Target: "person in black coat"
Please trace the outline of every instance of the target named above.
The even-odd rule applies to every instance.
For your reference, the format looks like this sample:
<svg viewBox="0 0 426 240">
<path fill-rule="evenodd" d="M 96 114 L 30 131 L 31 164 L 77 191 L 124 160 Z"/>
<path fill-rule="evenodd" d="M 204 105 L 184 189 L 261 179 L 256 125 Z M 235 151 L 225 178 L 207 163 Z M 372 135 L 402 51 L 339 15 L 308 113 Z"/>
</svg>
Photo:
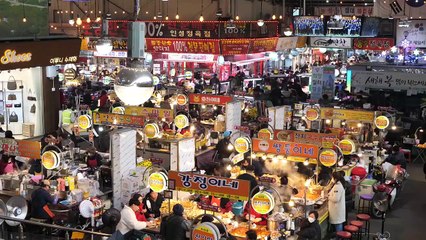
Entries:
<svg viewBox="0 0 426 240">
<path fill-rule="evenodd" d="M 257 189 L 253 191 L 258 185 L 258 183 L 256 178 L 254 175 L 254 166 L 252 165 L 250 165 L 246 167 L 246 173 L 242 174 L 237 177 L 237 179 L 244 180 L 246 180 L 250 182 L 250 192 L 254 191 L 253 192 L 252 195 L 257 194 L 255 193 L 259 192 L 259 189 Z"/>
<path fill-rule="evenodd" d="M 34 191 L 31 196 L 31 217 L 41 219 L 45 219 L 49 221 L 47 222 L 52 222 L 52 214 L 49 208 L 48 209 L 48 204 L 55 204 L 58 198 L 54 198 L 50 195 L 49 191 L 50 187 L 50 183 L 47 181 L 43 181 L 40 188 Z"/>
<path fill-rule="evenodd" d="M 145 214 L 146 218 L 155 218 L 160 217 L 161 214 L 160 209 L 162 204 L 164 200 L 163 196 L 160 194 L 151 190 L 150 190 L 149 194 L 145 196 L 144 200 L 143 198 L 143 203 L 147 210 Z"/>
<path fill-rule="evenodd" d="M 160 228 L 160 232 L 164 240 L 185 240 L 186 238 L 186 232 L 190 230 L 190 225 L 189 221 L 184 218 L 183 215 L 184 209 L 182 205 L 181 204 L 177 204 L 173 206 L 173 214 L 166 218 L 164 218 L 161 224 Z"/>
<path fill-rule="evenodd" d="M 308 218 L 302 223 L 301 230 L 296 234 L 300 237 L 297 239 L 306 240 L 321 240 L 321 229 L 318 220 L 318 212 L 316 211 L 311 211 L 308 216 Z"/>
<path fill-rule="evenodd" d="M 404 169 L 406 169 L 407 165 L 407 162 L 405 158 L 404 153 L 400 151 L 400 147 L 397 145 L 396 145 L 392 147 L 392 154 L 391 154 L 386 158 L 384 162 L 387 162 L 393 165 L 402 165 L 400 166 Z"/>
</svg>

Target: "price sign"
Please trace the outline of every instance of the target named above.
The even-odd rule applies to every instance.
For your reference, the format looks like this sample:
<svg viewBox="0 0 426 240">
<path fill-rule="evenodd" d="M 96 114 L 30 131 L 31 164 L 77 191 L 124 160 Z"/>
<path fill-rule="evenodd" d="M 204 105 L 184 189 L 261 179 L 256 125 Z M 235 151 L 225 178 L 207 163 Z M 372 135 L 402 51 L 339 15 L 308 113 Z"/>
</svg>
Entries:
<svg viewBox="0 0 426 240">
<path fill-rule="evenodd" d="M 266 192 L 260 192 L 256 194 L 255 194 L 251 200 L 251 204 L 254 211 L 260 214 L 268 214 L 275 206 L 274 198 L 273 197 L 270 193 Z"/>
<path fill-rule="evenodd" d="M 379 116 L 377 117 L 376 117 L 374 122 L 375 122 L 376 127 L 381 130 L 386 129 L 389 125 L 390 121 L 388 117 L 384 116 Z"/>
</svg>

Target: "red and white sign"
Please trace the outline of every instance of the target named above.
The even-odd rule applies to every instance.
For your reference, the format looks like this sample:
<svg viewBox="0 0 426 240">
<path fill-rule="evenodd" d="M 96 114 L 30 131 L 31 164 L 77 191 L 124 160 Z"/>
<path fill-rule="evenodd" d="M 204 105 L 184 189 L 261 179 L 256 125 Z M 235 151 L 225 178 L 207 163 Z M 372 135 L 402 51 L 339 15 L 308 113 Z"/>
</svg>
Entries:
<svg viewBox="0 0 426 240">
<path fill-rule="evenodd" d="M 227 103 L 232 101 L 234 99 L 230 96 L 208 95 L 209 94 L 189 94 L 189 100 L 190 104 L 201 104 L 220 105 L 224 105 Z"/>
<path fill-rule="evenodd" d="M 146 41 L 147 52 L 165 53 L 169 52 L 170 53 L 196 53 L 203 54 L 201 53 L 208 54 L 220 54 L 220 47 L 219 40 L 185 39 L 165 39 L 151 38 L 147 38 Z"/>
<path fill-rule="evenodd" d="M 355 38 L 354 41 L 354 49 L 374 50 L 385 51 L 383 50 L 388 50 L 393 46 L 395 45 L 395 42 L 393 38 Z"/>
<path fill-rule="evenodd" d="M 221 45 L 222 54 L 225 55 L 233 55 L 248 54 L 250 47 L 250 39 L 225 39 L 220 41 Z"/>
<path fill-rule="evenodd" d="M 166 55 L 168 55 L 168 60 L 177 61 L 191 61 L 198 62 L 196 61 L 209 62 L 213 62 L 214 60 L 214 55 L 208 54 L 185 54 L 171 53 Z"/>
</svg>

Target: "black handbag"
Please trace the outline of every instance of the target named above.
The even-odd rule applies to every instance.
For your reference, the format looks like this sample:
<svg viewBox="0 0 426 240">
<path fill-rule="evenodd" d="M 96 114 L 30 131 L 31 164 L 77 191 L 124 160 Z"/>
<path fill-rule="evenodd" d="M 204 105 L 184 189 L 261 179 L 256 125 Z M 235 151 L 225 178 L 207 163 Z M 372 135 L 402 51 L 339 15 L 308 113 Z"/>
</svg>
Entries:
<svg viewBox="0 0 426 240">
<path fill-rule="evenodd" d="M 33 104 L 30 109 L 30 113 L 34 113 L 32 114 L 36 113 L 36 106 L 37 105 Z"/>
<path fill-rule="evenodd" d="M 8 100 L 11 101 L 17 100 L 17 98 L 15 94 L 9 94 L 8 96 Z"/>
<path fill-rule="evenodd" d="M 18 115 L 14 112 L 12 112 L 9 117 L 9 122 L 18 122 L 19 118 L 18 120 Z"/>
<path fill-rule="evenodd" d="M 21 108 L 21 104 L 14 104 L 14 107 L 17 108 Z"/>
<path fill-rule="evenodd" d="M 10 90 L 16 90 L 17 88 L 17 83 L 14 77 L 11 75 L 9 78 L 8 82 L 7 83 L 7 89 Z"/>
</svg>

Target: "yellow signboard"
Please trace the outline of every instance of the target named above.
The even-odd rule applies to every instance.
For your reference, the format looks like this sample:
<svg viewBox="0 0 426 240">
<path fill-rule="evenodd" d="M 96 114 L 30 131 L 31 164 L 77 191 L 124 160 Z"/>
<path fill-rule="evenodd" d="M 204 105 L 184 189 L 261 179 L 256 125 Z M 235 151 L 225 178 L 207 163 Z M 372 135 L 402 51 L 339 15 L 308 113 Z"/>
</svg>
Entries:
<svg viewBox="0 0 426 240">
<path fill-rule="evenodd" d="M 367 111 L 351 110 L 343 109 L 325 108 L 321 108 L 321 119 L 327 119 L 348 120 L 352 120 L 364 122 L 373 122 L 374 120 L 374 112 L 372 111 Z"/>
<path fill-rule="evenodd" d="M 147 118 L 164 118 L 167 120 L 173 120 L 174 116 L 173 109 L 150 108 L 133 106 L 129 106 L 125 108 L 125 113 L 126 115 L 143 116 Z"/>
</svg>

